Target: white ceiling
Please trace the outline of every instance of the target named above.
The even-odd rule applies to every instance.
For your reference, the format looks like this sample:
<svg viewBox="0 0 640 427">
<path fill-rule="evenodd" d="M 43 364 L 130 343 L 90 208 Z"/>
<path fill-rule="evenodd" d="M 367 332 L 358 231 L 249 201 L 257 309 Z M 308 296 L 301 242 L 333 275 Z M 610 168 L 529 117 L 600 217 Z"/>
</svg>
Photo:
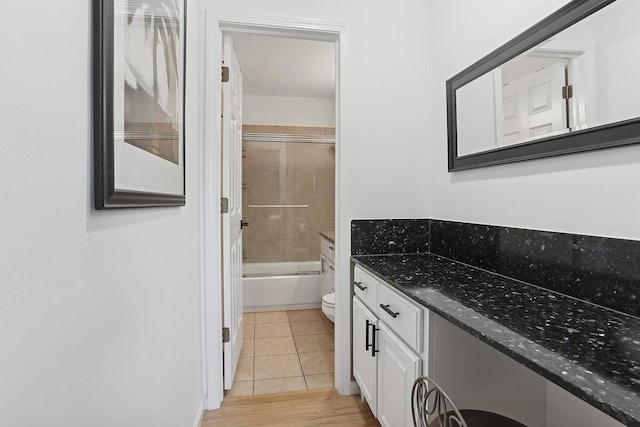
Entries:
<svg viewBox="0 0 640 427">
<path fill-rule="evenodd" d="M 253 95 L 287 97 L 304 97 L 333 99 L 335 92 L 335 43 L 318 41 L 286 38 L 245 33 L 231 33 L 232 37 L 243 76 L 243 90 L 245 95 Z"/>
</svg>

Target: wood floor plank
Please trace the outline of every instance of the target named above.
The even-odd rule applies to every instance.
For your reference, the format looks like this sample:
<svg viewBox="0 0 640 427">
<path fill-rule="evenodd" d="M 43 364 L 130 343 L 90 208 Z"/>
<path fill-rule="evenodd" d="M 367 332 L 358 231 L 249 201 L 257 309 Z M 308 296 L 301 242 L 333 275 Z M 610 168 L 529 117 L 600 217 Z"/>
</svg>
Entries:
<svg viewBox="0 0 640 427">
<path fill-rule="evenodd" d="M 239 397 L 226 397 L 219 410 L 205 412 L 201 427 L 285 426 L 380 426 L 366 404 L 362 402 L 359 396 L 341 396 L 334 390 L 312 390 L 306 391 Z"/>
</svg>

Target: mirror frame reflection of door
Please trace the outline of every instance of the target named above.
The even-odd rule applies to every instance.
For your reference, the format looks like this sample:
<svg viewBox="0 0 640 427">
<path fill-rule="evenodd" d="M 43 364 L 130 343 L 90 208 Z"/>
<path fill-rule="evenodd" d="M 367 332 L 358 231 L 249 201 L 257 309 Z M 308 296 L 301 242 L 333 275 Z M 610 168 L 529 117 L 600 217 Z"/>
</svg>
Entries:
<svg viewBox="0 0 640 427">
<path fill-rule="evenodd" d="M 627 22 L 640 11 L 640 3 L 633 0 L 573 0 L 502 46 L 447 80 L 448 171 L 452 172 L 462 170 L 640 143 L 640 110 L 633 94 L 640 86 L 632 68 L 621 66 L 640 40 L 640 35 L 634 26 L 620 25 L 620 21 Z M 566 115 L 571 129 L 557 136 L 553 132 L 529 139 L 520 138 L 517 144 L 493 148 L 495 137 L 488 143 L 472 137 L 470 147 L 464 147 L 458 138 L 460 134 L 467 136 L 479 131 L 484 135 L 496 135 L 494 121 L 483 120 L 473 114 L 467 115 L 476 126 L 468 129 L 458 123 L 458 111 L 480 110 L 486 118 L 496 106 L 490 105 L 493 100 L 490 95 L 479 102 L 480 106 L 458 103 L 458 97 L 474 100 L 473 96 L 464 95 L 464 87 L 478 87 L 469 89 L 469 93 L 482 91 L 489 93 L 490 83 L 486 77 L 514 59 L 528 55 L 537 51 L 571 59 L 568 76 L 569 85 L 565 85 L 569 101 Z M 619 70 L 616 77 L 611 77 L 610 70 Z"/>
</svg>

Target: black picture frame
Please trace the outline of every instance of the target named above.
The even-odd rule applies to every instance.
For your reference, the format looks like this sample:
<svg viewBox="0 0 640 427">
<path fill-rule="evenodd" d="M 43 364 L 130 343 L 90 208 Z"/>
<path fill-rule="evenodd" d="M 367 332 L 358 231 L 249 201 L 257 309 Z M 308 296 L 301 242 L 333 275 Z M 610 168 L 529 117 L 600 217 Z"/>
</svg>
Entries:
<svg viewBox="0 0 640 427">
<path fill-rule="evenodd" d="M 635 144 L 640 143 L 640 118 L 636 118 L 540 139 L 534 141 L 462 156 L 458 156 L 456 117 L 457 117 L 456 92 L 461 87 L 548 39 L 561 31 L 614 2 L 616 0 L 574 0 L 481 59 L 446 81 L 448 152 L 448 171 L 450 172 L 548 157 Z"/>
<path fill-rule="evenodd" d="M 93 0 L 92 8 L 93 30 L 93 104 L 94 202 L 95 210 L 185 205 L 185 119 L 186 0 L 152 0 L 148 1 L 116 0 Z"/>
</svg>

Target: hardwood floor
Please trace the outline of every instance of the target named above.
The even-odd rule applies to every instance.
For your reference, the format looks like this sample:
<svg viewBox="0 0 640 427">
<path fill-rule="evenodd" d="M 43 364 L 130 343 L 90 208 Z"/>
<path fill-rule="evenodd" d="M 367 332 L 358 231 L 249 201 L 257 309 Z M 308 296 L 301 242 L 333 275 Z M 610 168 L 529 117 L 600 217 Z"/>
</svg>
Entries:
<svg viewBox="0 0 640 427">
<path fill-rule="evenodd" d="M 273 394 L 238 397 L 225 397 L 221 409 L 206 412 L 200 427 L 272 426 L 380 426 L 366 404 L 362 402 L 359 396 L 341 396 L 334 390 L 325 389 Z"/>
</svg>

